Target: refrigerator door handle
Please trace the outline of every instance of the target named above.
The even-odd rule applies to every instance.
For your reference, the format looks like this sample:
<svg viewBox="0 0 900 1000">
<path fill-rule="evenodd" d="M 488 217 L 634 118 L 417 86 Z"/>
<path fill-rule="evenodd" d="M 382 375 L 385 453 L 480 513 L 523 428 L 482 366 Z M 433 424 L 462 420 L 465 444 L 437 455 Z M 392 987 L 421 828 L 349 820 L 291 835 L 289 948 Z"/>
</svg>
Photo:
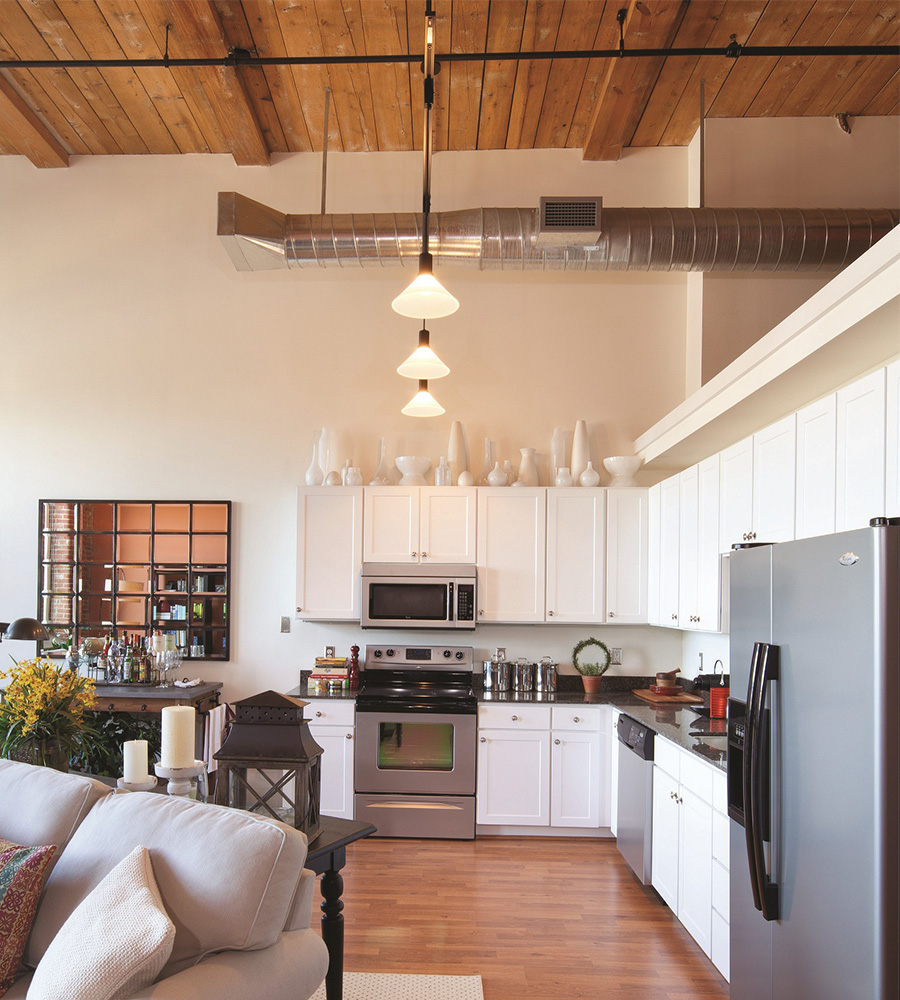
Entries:
<svg viewBox="0 0 900 1000">
<path fill-rule="evenodd" d="M 749 727 L 752 731 L 749 768 L 750 774 L 751 822 L 747 824 L 750 831 L 749 840 L 754 858 L 750 869 L 756 873 L 757 885 L 754 891 L 754 901 L 767 921 L 778 920 L 779 886 L 770 879 L 767 871 L 763 843 L 766 832 L 768 812 L 769 777 L 771 765 L 771 728 L 766 725 L 765 706 L 767 688 L 770 682 L 778 679 L 780 660 L 779 646 L 764 643 L 755 645 L 754 657 L 757 661 L 757 674 L 754 694 L 755 698 L 750 709 Z"/>
<path fill-rule="evenodd" d="M 758 858 L 754 842 L 754 820 L 753 775 L 752 764 L 755 731 L 754 724 L 754 707 L 756 703 L 760 672 L 759 667 L 762 643 L 754 643 L 750 666 L 746 707 L 747 714 L 744 738 L 742 778 L 743 792 L 743 821 L 751 888 L 754 906 L 758 910 L 762 910 L 762 905 L 758 867 Z"/>
</svg>

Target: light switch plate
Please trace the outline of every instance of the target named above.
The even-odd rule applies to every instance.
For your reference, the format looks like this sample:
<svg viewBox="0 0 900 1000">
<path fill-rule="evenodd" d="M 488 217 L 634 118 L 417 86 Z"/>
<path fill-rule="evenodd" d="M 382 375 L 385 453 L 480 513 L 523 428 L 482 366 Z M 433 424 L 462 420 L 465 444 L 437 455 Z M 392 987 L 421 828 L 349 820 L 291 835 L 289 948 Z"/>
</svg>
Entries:
<svg viewBox="0 0 900 1000">
<path fill-rule="evenodd" d="M 281 626 L 280 631 L 283 633 L 289 633 L 291 630 L 291 620 L 289 616 L 281 616 Z"/>
</svg>

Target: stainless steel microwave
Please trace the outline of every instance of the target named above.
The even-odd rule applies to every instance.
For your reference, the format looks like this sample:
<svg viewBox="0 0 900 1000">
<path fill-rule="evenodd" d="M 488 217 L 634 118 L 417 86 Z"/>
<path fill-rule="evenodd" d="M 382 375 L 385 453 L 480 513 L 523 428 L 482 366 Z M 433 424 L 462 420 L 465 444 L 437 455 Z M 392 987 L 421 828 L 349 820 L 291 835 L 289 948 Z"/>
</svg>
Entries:
<svg viewBox="0 0 900 1000">
<path fill-rule="evenodd" d="M 367 628 L 473 629 L 476 623 L 476 566 L 460 564 L 420 564 L 364 563 L 362 568 L 361 627 Z"/>
</svg>

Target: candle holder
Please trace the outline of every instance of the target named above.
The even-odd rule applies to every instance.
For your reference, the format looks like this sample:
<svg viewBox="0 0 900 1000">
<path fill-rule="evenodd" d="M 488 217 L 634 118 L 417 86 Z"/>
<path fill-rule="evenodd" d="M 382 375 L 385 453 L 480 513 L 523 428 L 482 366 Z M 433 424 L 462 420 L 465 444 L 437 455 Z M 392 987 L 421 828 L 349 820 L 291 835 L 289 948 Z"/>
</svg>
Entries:
<svg viewBox="0 0 900 1000">
<path fill-rule="evenodd" d="M 174 768 L 164 767 L 158 763 L 153 766 L 157 776 L 167 780 L 167 794 L 175 796 L 190 797 L 202 802 L 208 802 L 207 770 L 205 762 L 195 760 L 192 766 Z"/>
<path fill-rule="evenodd" d="M 157 786 L 157 778 L 148 775 L 148 779 L 144 782 L 127 782 L 123 777 L 117 778 L 117 787 L 131 792 L 148 791 L 153 791 Z"/>
</svg>

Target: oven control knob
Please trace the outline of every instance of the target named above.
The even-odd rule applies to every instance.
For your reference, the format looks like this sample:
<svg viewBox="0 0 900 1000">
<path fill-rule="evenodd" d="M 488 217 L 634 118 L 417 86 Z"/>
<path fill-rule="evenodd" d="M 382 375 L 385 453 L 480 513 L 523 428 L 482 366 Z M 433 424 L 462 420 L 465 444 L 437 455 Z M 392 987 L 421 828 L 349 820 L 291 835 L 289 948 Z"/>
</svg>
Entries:
<svg viewBox="0 0 900 1000">
<path fill-rule="evenodd" d="M 382 653 L 381 649 L 376 649 L 375 648 L 374 653 L 375 658 L 380 658 L 382 657 Z"/>
<path fill-rule="evenodd" d="M 389 648 L 386 650 L 386 654 L 389 658 L 394 656 L 395 655 L 395 651 L 393 648 Z"/>
<path fill-rule="evenodd" d="M 444 658 L 450 658 L 452 654 L 450 649 L 444 649 L 443 654 Z"/>
<path fill-rule="evenodd" d="M 464 654 L 462 650 L 460 650 L 456 652 L 455 657 L 457 660 L 461 660 L 464 658 Z"/>
</svg>

